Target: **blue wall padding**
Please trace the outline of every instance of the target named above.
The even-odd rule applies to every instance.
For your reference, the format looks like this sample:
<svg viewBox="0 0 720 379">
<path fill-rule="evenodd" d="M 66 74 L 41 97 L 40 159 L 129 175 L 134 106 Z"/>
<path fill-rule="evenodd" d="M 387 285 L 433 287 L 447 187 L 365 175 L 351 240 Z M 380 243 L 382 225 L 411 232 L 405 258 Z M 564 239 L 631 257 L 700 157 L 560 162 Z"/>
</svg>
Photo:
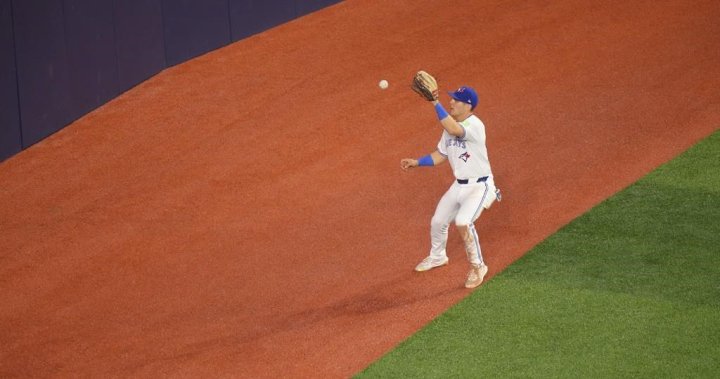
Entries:
<svg viewBox="0 0 720 379">
<path fill-rule="evenodd" d="M 281 23 L 291 20 L 296 17 L 295 0 L 229 0 L 229 12 L 230 14 L 233 42 L 261 32 Z"/>
<path fill-rule="evenodd" d="M 158 73 L 166 67 L 165 57 L 161 0 L 123 0 L 114 2 L 114 12 L 118 73 L 118 82 L 120 93 Z"/>
<path fill-rule="evenodd" d="M 69 112 L 70 119 L 74 120 L 103 104 L 119 94 L 118 85 L 118 75 L 113 18 L 113 0 L 64 0 L 64 18 L 71 96 L 71 105 Z"/>
<path fill-rule="evenodd" d="M 22 148 L 17 92 L 17 76 L 15 62 L 14 41 L 12 23 L 11 3 L 10 0 L 0 0 L 0 161 L 19 152 Z"/>
<path fill-rule="evenodd" d="M 62 0 L 18 0 L 12 2 L 18 79 L 23 148 L 30 146 L 65 126 L 71 121 L 69 114 L 71 89 L 69 75 Z"/>
<path fill-rule="evenodd" d="M 228 0 L 163 0 L 163 12 L 166 61 L 169 67 L 223 46 L 231 42 L 230 35 L 230 23 L 228 13 Z"/>
</svg>

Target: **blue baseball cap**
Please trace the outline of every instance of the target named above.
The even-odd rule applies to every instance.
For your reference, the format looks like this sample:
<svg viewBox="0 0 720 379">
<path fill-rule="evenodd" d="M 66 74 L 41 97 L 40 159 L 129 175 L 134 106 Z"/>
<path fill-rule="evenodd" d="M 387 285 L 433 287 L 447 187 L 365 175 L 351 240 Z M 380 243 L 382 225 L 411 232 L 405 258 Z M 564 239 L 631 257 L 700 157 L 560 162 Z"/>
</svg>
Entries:
<svg viewBox="0 0 720 379">
<path fill-rule="evenodd" d="M 463 102 L 471 105 L 471 109 L 473 109 L 477 106 L 478 102 L 478 96 L 476 92 L 473 88 L 466 86 L 462 86 L 453 92 L 447 92 L 451 97 L 457 101 Z"/>
</svg>

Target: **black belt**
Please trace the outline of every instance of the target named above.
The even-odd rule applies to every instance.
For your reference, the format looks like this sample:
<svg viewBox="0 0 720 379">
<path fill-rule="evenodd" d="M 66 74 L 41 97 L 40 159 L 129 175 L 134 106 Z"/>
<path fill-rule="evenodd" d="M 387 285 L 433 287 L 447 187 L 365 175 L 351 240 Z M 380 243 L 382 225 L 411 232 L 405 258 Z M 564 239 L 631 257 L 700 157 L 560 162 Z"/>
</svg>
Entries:
<svg viewBox="0 0 720 379">
<path fill-rule="evenodd" d="M 468 184 L 470 180 L 466 179 L 457 179 L 457 182 L 460 184 Z M 480 183 L 482 182 L 486 182 L 488 178 L 488 176 L 484 176 L 486 177 L 482 177 L 478 178 L 476 182 Z"/>
</svg>

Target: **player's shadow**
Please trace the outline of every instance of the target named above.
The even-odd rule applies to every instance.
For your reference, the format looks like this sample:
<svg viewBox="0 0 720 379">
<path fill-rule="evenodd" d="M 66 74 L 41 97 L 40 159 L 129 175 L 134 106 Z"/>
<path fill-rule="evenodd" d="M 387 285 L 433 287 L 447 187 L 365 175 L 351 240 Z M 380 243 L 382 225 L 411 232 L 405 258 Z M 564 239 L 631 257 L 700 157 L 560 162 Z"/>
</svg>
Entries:
<svg viewBox="0 0 720 379">
<path fill-rule="evenodd" d="M 246 343 L 280 333 L 307 328 L 313 325 L 331 321 L 343 317 L 356 315 L 368 315 L 427 301 L 439 297 L 445 297 L 462 290 L 461 288 L 439 288 L 434 291 L 429 291 L 421 284 L 423 280 L 417 273 L 409 272 L 391 280 L 376 284 L 361 293 L 349 297 L 327 306 L 284 315 L 279 318 L 270 317 L 265 320 L 261 328 L 241 338 Z"/>
</svg>

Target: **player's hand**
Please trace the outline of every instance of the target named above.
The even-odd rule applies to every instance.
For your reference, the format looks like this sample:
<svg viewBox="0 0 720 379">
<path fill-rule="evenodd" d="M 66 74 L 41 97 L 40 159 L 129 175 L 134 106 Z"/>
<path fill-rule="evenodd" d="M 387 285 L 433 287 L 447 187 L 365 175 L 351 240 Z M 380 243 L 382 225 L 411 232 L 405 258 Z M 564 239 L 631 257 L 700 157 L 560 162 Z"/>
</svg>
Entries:
<svg viewBox="0 0 720 379">
<path fill-rule="evenodd" d="M 418 160 L 406 158 L 401 160 L 401 169 L 405 171 L 406 171 L 411 168 L 419 166 L 418 165 Z"/>
</svg>

